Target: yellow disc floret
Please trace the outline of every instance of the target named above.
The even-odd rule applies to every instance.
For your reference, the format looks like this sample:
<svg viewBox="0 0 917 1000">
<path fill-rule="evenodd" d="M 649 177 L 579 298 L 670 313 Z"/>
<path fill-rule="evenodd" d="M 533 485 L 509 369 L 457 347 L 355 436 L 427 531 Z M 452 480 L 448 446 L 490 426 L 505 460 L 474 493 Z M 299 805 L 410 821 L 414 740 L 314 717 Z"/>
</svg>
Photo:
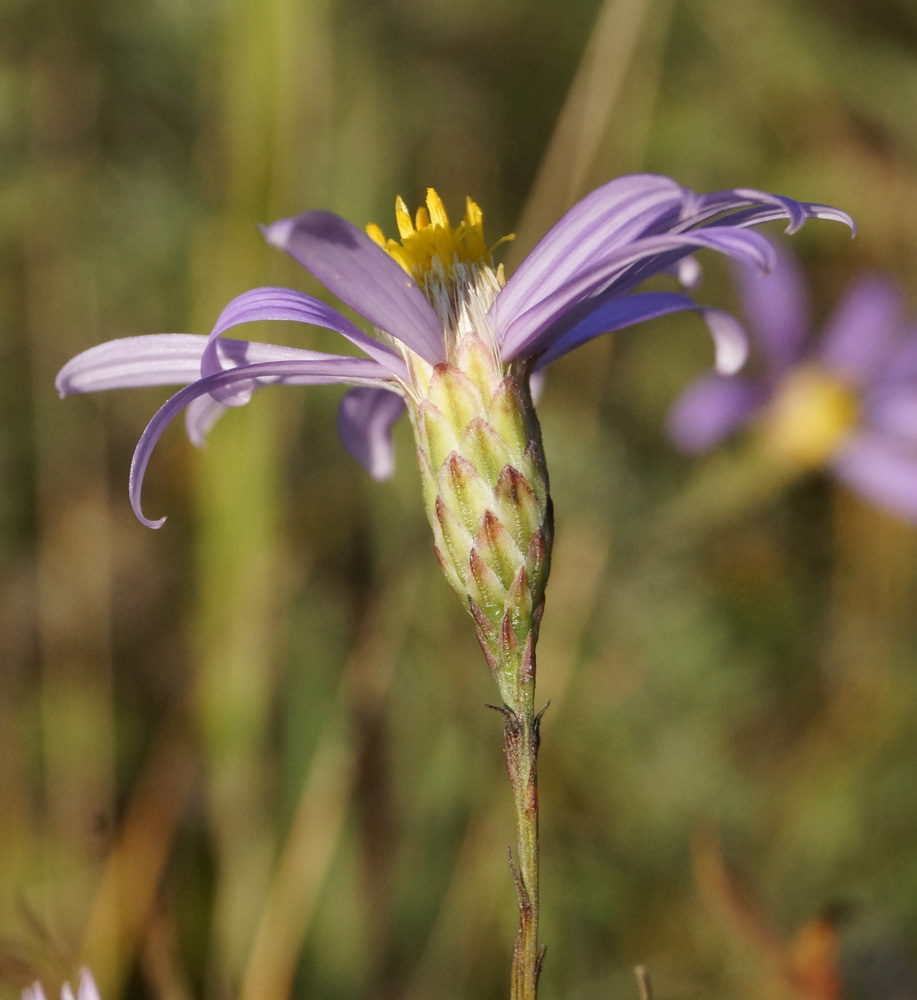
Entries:
<svg viewBox="0 0 917 1000">
<path fill-rule="evenodd" d="M 854 390 L 831 373 L 813 366 L 799 369 L 785 379 L 764 416 L 763 427 L 766 442 L 775 453 L 793 464 L 808 468 L 822 467 L 828 462 L 859 421 L 860 403 Z"/>
<path fill-rule="evenodd" d="M 426 206 L 418 209 L 413 220 L 403 199 L 399 196 L 396 201 L 396 220 L 401 241 L 386 239 L 379 225 L 371 224 L 366 229 L 369 236 L 388 253 L 424 288 L 432 272 L 439 278 L 450 278 L 453 267 L 457 264 L 492 266 L 491 255 L 484 238 L 482 210 L 471 198 L 467 198 L 464 218 L 455 228 L 451 226 L 442 200 L 433 188 L 428 188 L 426 198 Z"/>
</svg>

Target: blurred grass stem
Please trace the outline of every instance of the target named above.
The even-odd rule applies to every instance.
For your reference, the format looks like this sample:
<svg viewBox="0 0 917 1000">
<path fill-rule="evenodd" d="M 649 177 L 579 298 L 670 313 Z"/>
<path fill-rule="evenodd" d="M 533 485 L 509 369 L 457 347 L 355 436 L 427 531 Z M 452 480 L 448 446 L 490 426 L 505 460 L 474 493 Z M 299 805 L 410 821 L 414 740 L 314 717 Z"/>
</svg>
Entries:
<svg viewBox="0 0 917 1000">
<path fill-rule="evenodd" d="M 39 102 L 32 106 L 25 123 L 32 163 L 42 162 L 45 183 L 56 196 L 36 199 L 22 242 L 23 342 L 28 345 L 34 456 L 34 510 L 38 535 L 33 598 L 40 679 L 39 711 L 43 822 L 49 833 L 41 858 L 47 892 L 42 919 L 67 930 L 83 921 L 83 894 L 94 878 L 114 809 L 114 720 L 111 643 L 112 561 L 104 436 L 98 423 L 61 422 L 52 386 L 56 360 L 63 345 L 87 343 L 98 325 L 97 273 L 80 248 L 87 238 L 83 221 L 75 208 L 98 144 L 97 121 L 90 99 L 78 113 L 74 106 L 68 132 L 60 131 Z M 61 58 L 34 58 L 24 77 L 33 93 L 73 93 L 76 105 L 84 94 L 71 75 L 80 62 L 72 48 L 62 47 Z M 4 812 L 16 811 L 6 801 Z"/>
<path fill-rule="evenodd" d="M 767 448 L 758 436 L 753 435 L 739 448 L 717 452 L 698 465 L 696 473 L 674 500 L 657 513 L 650 533 L 654 545 L 661 543 L 667 548 L 679 548 L 694 539 L 728 526 L 773 502 L 805 469 L 782 459 Z"/>
<path fill-rule="evenodd" d="M 607 134 L 609 125 L 639 46 L 650 0 L 606 0 L 600 7 L 586 48 L 555 126 L 516 230 L 517 235 L 508 257 L 509 266 L 522 259 L 540 235 L 588 190 L 592 170 Z"/>
<path fill-rule="evenodd" d="M 258 913 L 270 889 L 276 848 L 271 780 L 271 712 L 284 633 L 277 623 L 284 620 L 289 581 L 281 538 L 286 501 L 283 492 L 284 436 L 274 400 L 265 399 L 231 427 L 214 433 L 198 464 L 197 598 L 193 625 L 197 647 L 197 701 L 207 766 L 208 805 L 218 863 L 209 992 L 213 996 L 238 994 L 257 929 Z M 251 2 L 225 4 L 225 15 L 209 52 L 201 85 L 206 100 L 213 109 L 210 131 L 201 151 L 202 188 L 210 188 L 217 210 L 198 230 L 193 261 L 201 280 L 195 281 L 191 329 L 207 329 L 224 302 L 253 284 L 266 262 L 263 243 L 252 222 L 280 214 L 279 206 L 302 200 L 302 158 L 289 153 L 289 135 L 310 133 L 321 116 L 327 86 L 322 80 L 326 42 L 324 0 Z"/>
<path fill-rule="evenodd" d="M 193 790 L 196 773 L 193 757 L 176 734 L 174 723 L 164 727 L 152 751 L 148 765 L 134 789 L 116 841 L 106 860 L 105 867 L 87 920 L 80 956 L 92 968 L 98 985 L 109 996 L 121 996 L 140 940 L 153 910 L 177 830 Z"/>
<path fill-rule="evenodd" d="M 640 1000 L 653 1000 L 653 996 L 649 974 L 644 966 L 638 964 L 634 971 L 638 985 L 640 996 Z"/>
<path fill-rule="evenodd" d="M 347 720 L 344 706 L 358 691 L 369 709 L 381 710 L 394 676 L 396 662 L 403 648 L 411 610 L 415 605 L 420 580 L 415 573 L 401 567 L 371 595 L 362 628 L 343 674 L 334 700 L 336 707 L 328 718 L 310 762 L 288 834 L 275 866 L 272 881 L 258 919 L 254 942 L 243 974 L 241 1000 L 259 1000 L 265 996 L 281 1000 L 291 995 L 297 963 L 340 840 L 358 778 L 359 758 L 354 730 L 359 720 Z M 395 599 L 385 600 L 379 596 L 394 594 Z"/>
</svg>

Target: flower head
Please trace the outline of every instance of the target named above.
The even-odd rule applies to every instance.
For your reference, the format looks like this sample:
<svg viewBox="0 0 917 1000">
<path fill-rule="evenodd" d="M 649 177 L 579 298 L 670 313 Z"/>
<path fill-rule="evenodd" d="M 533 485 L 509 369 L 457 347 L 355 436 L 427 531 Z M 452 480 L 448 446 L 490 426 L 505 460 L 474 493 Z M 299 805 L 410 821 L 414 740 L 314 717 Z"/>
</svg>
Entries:
<svg viewBox="0 0 917 1000">
<path fill-rule="evenodd" d="M 630 175 L 610 182 L 583 199 L 551 229 L 508 281 L 492 265 L 484 240 L 480 209 L 469 201 L 464 220 L 453 230 L 434 192 L 413 224 L 400 198 L 396 211 L 403 242 L 386 241 L 377 227 L 370 227 L 371 237 L 332 213 L 314 210 L 263 228 L 268 242 L 287 251 L 376 329 L 379 338 L 368 335 L 338 312 L 311 296 L 285 288 L 260 288 L 242 294 L 226 306 L 209 335 L 163 334 L 119 339 L 88 349 L 65 365 L 55 381 L 61 395 L 119 388 L 187 383 L 155 414 L 137 446 L 130 484 L 131 500 L 141 522 L 153 526 L 139 508 L 143 475 L 153 447 L 169 421 L 184 409 L 190 438 L 199 444 L 225 407 L 246 404 L 255 389 L 271 384 L 349 384 L 362 387 L 360 405 L 346 404 L 338 421 L 345 445 L 379 478 L 390 471 L 388 430 L 410 394 L 407 359 L 420 358 L 432 366 L 448 360 L 449 330 L 433 304 L 431 274 L 442 271 L 445 287 L 459 269 L 489 286 L 466 298 L 458 308 L 482 313 L 478 335 L 494 344 L 504 368 L 536 370 L 598 335 L 679 310 L 698 310 L 707 319 L 716 342 L 718 370 L 740 368 L 746 348 L 739 325 L 718 310 L 701 307 L 681 292 L 635 292 L 647 277 L 682 266 L 697 249 L 708 248 L 765 269 L 774 262 L 771 245 L 747 227 L 783 218 L 792 232 L 811 216 L 853 223 L 839 210 L 744 189 L 699 196 L 661 175 Z M 363 357 L 336 355 L 223 337 L 232 328 L 260 320 L 291 320 L 335 330 L 363 352 Z M 396 404 L 383 405 L 381 392 L 395 394 Z"/>
<path fill-rule="evenodd" d="M 99 994 L 94 980 L 88 968 L 83 968 L 80 972 L 78 990 L 75 998 L 69 983 L 65 982 L 61 988 L 61 1000 L 99 1000 Z M 22 991 L 22 1000 L 46 1000 L 46 994 L 40 982 L 37 981 Z"/>
<path fill-rule="evenodd" d="M 864 276 L 851 287 L 820 335 L 813 333 L 808 321 L 808 304 L 800 268 L 784 249 L 771 273 L 762 277 L 743 267 L 738 270 L 739 288 L 747 321 L 760 355 L 757 374 L 726 379 L 716 375 L 699 378 L 678 400 L 669 415 L 670 436 L 684 451 L 696 453 L 710 450 L 739 427 L 754 426 L 760 444 L 780 465 L 800 472 L 812 469 L 828 469 L 853 490 L 878 505 L 911 520 L 917 520 L 917 326 L 904 320 L 900 291 L 888 278 L 878 275 Z"/>
<path fill-rule="evenodd" d="M 335 214 L 315 210 L 264 227 L 266 241 L 288 253 L 376 329 L 373 337 L 318 299 L 284 288 L 263 288 L 244 293 L 227 305 L 209 336 L 157 335 L 115 341 L 92 348 L 67 363 L 56 380 L 61 394 L 129 386 L 188 383 L 159 409 L 142 435 L 133 459 L 129 490 L 134 511 L 143 523 L 156 527 L 141 511 L 141 486 L 151 451 L 169 421 L 184 409 L 190 438 L 199 443 L 225 407 L 246 404 L 254 390 L 270 383 L 303 384 L 345 383 L 355 387 L 344 397 L 337 424 L 345 446 L 378 478 L 392 472 L 391 426 L 406 407 L 414 427 L 427 511 L 445 574 L 471 610 L 489 661 L 516 654 L 524 671 L 537 628 L 550 554 L 551 510 L 538 423 L 529 390 L 531 374 L 592 338 L 647 319 L 684 310 L 701 311 L 715 339 L 717 368 L 728 373 L 741 366 L 747 350 L 743 331 L 732 318 L 674 291 L 638 292 L 637 285 L 658 272 L 683 269 L 695 251 L 709 249 L 765 270 L 774 262 L 771 244 L 748 227 L 782 218 L 791 232 L 812 216 L 853 223 L 838 210 L 741 188 L 699 196 L 666 177 L 642 173 L 613 180 L 579 202 L 549 232 L 509 279 L 494 265 L 484 237 L 482 212 L 469 198 L 462 221 L 453 228 L 439 197 L 431 189 L 413 220 L 401 198 L 395 205 L 400 241 L 387 240 L 377 225 L 364 232 Z M 364 353 L 360 358 L 224 338 L 228 330 L 254 320 L 294 320 L 335 330 Z"/>
</svg>

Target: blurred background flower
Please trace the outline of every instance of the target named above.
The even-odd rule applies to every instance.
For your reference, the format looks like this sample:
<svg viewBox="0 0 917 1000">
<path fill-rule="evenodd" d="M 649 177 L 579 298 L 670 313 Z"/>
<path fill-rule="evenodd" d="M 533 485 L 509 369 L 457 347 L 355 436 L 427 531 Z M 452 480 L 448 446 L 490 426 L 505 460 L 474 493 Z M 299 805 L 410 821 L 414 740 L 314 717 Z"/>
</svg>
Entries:
<svg viewBox="0 0 917 1000">
<path fill-rule="evenodd" d="M 88 969 L 84 968 L 79 973 L 79 982 L 75 1000 L 99 1000 L 98 991 L 92 976 Z M 46 1000 L 46 995 L 43 986 L 39 981 L 24 989 L 22 995 L 22 1000 Z M 63 983 L 60 993 L 61 1000 L 74 1000 L 74 993 L 68 981 Z"/>
<path fill-rule="evenodd" d="M 698 379 L 677 399 L 668 417 L 670 437 L 687 453 L 708 452 L 739 427 L 754 425 L 756 446 L 775 467 L 769 482 L 780 485 L 788 474 L 830 468 L 842 482 L 873 503 L 912 521 L 917 519 L 917 323 L 903 316 L 901 291 L 886 276 L 874 275 L 859 278 L 841 301 L 820 337 L 811 331 L 804 275 L 787 250 L 781 252 L 773 272 L 765 277 L 744 266 L 737 268 L 743 314 L 757 349 L 758 370 L 731 378 L 715 375 Z"/>
<path fill-rule="evenodd" d="M 917 248 L 917 20 L 907 0 L 760 0 L 571 0 L 566 4 L 328 0 L 7 0 L 0 15 L 0 352 L 5 378 L 0 407 L 0 959 L 9 1000 L 37 977 L 61 981 L 87 961 L 104 997 L 403 998 L 505 996 L 505 929 L 516 905 L 498 844 L 513 839 L 489 686 L 474 639 L 431 557 L 407 427 L 395 433 L 398 473 L 384 486 L 369 481 L 335 441 L 336 390 L 266 393 L 222 421 L 201 453 L 170 429 L 153 462 L 150 503 L 171 513 L 163 532 L 142 529 L 124 501 L 124 472 L 158 390 L 59 402 L 52 377 L 80 349 L 127 334 L 209 330 L 224 304 L 251 286 L 300 283 L 297 265 L 265 250 L 256 224 L 321 205 L 354 220 L 387 218 L 396 191 L 415 204 L 432 184 L 454 212 L 469 194 L 487 208 L 491 233 L 517 232 L 508 267 L 578 198 L 610 177 L 634 170 L 660 171 L 699 191 L 744 185 L 842 206 L 861 226 L 855 242 L 833 227 L 809 227 L 796 238 L 817 316 L 827 316 L 859 272 L 895 275 L 913 315 Z M 874 940 L 901 942 L 907 968 L 917 939 L 915 539 L 912 529 L 824 477 L 806 476 L 728 522 L 705 518 L 692 533 L 673 530 L 692 467 L 666 441 L 665 412 L 713 357 L 702 321 L 689 315 L 599 340 L 556 362 L 539 407 L 559 518 L 540 652 L 540 689 L 553 702 L 543 727 L 545 996 L 635 995 L 630 965 L 648 964 L 659 996 L 770 995 L 770 972 L 731 943 L 692 879 L 689 842 L 696 819 L 709 820 L 779 928 L 796 928 L 837 898 L 852 905 L 839 933 L 840 964 Z M 729 302 L 729 274 L 706 261 L 702 302 Z M 334 340 L 317 334 L 304 348 L 336 351 Z"/>
</svg>

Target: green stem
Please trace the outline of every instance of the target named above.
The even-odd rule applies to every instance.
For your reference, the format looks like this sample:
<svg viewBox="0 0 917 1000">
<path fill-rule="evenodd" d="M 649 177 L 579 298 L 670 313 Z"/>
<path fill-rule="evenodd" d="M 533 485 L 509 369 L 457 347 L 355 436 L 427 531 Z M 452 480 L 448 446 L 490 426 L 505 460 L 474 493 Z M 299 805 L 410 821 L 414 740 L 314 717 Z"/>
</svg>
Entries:
<svg viewBox="0 0 917 1000">
<path fill-rule="evenodd" d="M 509 696 L 504 707 L 504 746 L 508 772 L 514 795 L 517 832 L 517 858 L 515 862 L 510 851 L 510 864 L 516 888 L 519 908 L 519 928 L 514 946 L 511 979 L 511 1000 L 536 1000 L 538 980 L 544 952 L 537 944 L 539 908 L 537 758 L 541 713 L 534 713 L 534 696 L 535 680 L 533 647 L 529 646 L 522 670 L 517 660 L 503 675 L 514 679 L 505 692 Z"/>
</svg>

